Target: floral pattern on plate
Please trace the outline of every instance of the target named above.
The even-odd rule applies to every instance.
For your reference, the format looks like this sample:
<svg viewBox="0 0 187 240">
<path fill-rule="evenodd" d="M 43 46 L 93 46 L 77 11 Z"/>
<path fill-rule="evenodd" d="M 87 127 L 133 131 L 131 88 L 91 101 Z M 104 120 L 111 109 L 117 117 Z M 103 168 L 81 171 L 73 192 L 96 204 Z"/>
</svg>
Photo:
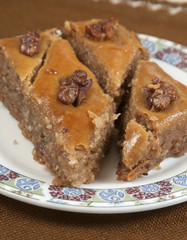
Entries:
<svg viewBox="0 0 187 240">
<path fill-rule="evenodd" d="M 1 165 L 0 166 L 0 181 L 7 181 L 15 179 L 21 176 L 20 175 L 20 174 L 17 173 L 12 171 L 9 169 Z"/>
<path fill-rule="evenodd" d="M 158 182 L 155 182 L 157 183 L 144 185 L 137 187 L 130 187 L 126 189 L 126 192 L 132 196 L 141 200 L 143 199 L 147 199 L 159 197 L 164 196 L 172 192 L 173 188 L 173 187 L 170 181 L 162 181 Z"/>
<path fill-rule="evenodd" d="M 31 197 L 33 195 L 31 194 L 43 195 L 42 192 L 42 185 L 43 183 L 41 181 L 27 177 L 24 176 L 9 169 L 5 167 L 0 164 L 0 190 L 1 188 L 7 190 L 8 192 L 10 188 L 13 193 L 17 193 L 18 195 L 22 195 L 22 192 L 24 196 L 27 195 L 27 197 Z M 25 194 L 26 192 L 30 194 Z"/>
<path fill-rule="evenodd" d="M 117 189 L 94 189 L 80 188 L 62 187 L 58 187 L 53 185 L 47 186 L 47 184 L 34 179 L 29 178 L 8 169 L 0 164 L 0 171 L 1 175 L 0 188 L 25 197 L 36 199 L 44 200 L 49 202 L 73 205 L 73 202 L 76 202 L 76 205 L 95 206 L 126 206 L 133 205 L 146 204 L 146 200 L 152 199 L 152 202 L 164 201 L 169 198 L 173 198 L 186 195 L 187 177 L 187 172 L 180 174 L 169 179 L 153 183 L 133 187 L 129 187 Z M 44 190 L 47 189 L 47 194 L 42 194 Z M 6 176 L 14 176 L 12 177 L 8 177 Z"/>
<path fill-rule="evenodd" d="M 155 57 L 164 61 L 170 64 L 174 65 L 179 68 L 187 68 L 187 54 L 182 51 L 175 48 L 165 48 L 161 51 L 159 51 L 155 53 Z"/>
<path fill-rule="evenodd" d="M 147 48 L 152 57 L 154 57 L 168 63 L 177 67 L 185 71 L 187 71 L 187 48 L 180 45 L 167 40 L 161 39 L 155 38 L 157 37 L 152 37 L 141 34 L 139 36 L 141 40 L 143 46 Z"/>
<path fill-rule="evenodd" d="M 56 199 L 70 200 L 75 201 L 83 201 L 92 199 L 96 192 L 95 190 L 91 189 L 72 188 L 68 187 L 59 187 L 52 185 L 50 185 L 49 188 L 49 192 L 52 197 Z"/>
<path fill-rule="evenodd" d="M 55 204 L 59 204 L 62 206 L 82 206 L 95 208 L 95 209 L 103 207 L 124 207 L 127 209 L 131 206 L 135 207 L 131 212 L 136 211 L 136 206 L 143 205 L 148 205 L 157 203 L 170 201 L 173 199 L 187 199 L 187 171 L 181 173 L 168 179 L 164 179 L 161 181 L 137 186 L 120 188 L 98 189 L 81 188 L 59 187 L 53 185 L 49 185 L 45 182 L 28 177 L 9 169 L 4 166 L 0 165 L 0 192 L 3 194 L 8 193 L 20 196 L 23 198 L 34 200 L 41 203 L 40 206 L 46 203 Z M 173 65 L 187 72 L 187 48 L 169 41 L 141 34 L 139 34 L 142 44 L 149 49 L 151 56 Z M 67 209 L 63 208 L 61 209 L 65 210 Z"/>
</svg>

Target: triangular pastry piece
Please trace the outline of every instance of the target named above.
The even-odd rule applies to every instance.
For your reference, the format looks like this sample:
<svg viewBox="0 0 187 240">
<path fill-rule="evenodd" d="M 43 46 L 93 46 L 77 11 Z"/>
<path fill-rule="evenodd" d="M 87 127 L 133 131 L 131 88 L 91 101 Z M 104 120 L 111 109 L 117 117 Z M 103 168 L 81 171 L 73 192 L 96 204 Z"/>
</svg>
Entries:
<svg viewBox="0 0 187 240">
<path fill-rule="evenodd" d="M 31 140 L 34 145 L 34 158 L 41 163 L 46 165 L 56 176 L 53 183 L 57 185 L 79 186 L 84 183 L 88 183 L 92 182 L 100 167 L 100 162 L 109 146 L 110 139 L 113 133 L 114 127 L 114 121 L 116 117 L 114 113 L 114 105 L 110 96 L 104 93 L 99 85 L 95 76 L 89 69 L 78 60 L 68 41 L 58 36 L 55 29 L 43 32 L 30 32 L 23 36 L 10 39 L 6 39 L 0 40 L 0 96 L 2 101 L 9 110 L 11 114 L 19 120 L 19 125 L 24 135 Z"/>
<path fill-rule="evenodd" d="M 127 77 L 131 76 L 139 59 L 148 59 L 149 55 L 147 51 L 141 44 L 136 34 L 127 30 L 124 26 L 120 25 L 117 20 L 113 18 L 103 19 L 105 20 L 95 19 L 81 22 L 77 22 L 65 21 L 65 28 L 61 31 L 63 31 L 63 36 L 69 40 L 77 55 L 80 60 L 86 65 L 94 72 L 98 79 L 100 84 L 106 93 L 113 97 L 118 106 L 124 93 L 124 83 Z"/>
<path fill-rule="evenodd" d="M 187 150 L 187 87 L 175 80 L 163 71 L 156 63 L 144 61 L 143 60 L 138 63 L 132 83 L 131 92 L 129 102 L 125 108 L 123 119 L 124 134 L 122 143 L 122 157 L 117 170 L 118 180 L 132 180 L 145 174 L 157 164 L 159 164 L 164 158 L 172 156 L 182 156 Z"/>
</svg>

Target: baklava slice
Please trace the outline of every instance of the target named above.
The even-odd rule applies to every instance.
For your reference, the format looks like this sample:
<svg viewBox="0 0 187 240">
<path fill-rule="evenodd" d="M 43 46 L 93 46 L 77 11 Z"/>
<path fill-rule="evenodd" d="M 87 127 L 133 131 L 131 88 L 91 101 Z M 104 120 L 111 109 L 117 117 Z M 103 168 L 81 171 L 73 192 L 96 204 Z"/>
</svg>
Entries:
<svg viewBox="0 0 187 240">
<path fill-rule="evenodd" d="M 114 121 L 116 117 L 114 113 L 114 104 L 111 97 L 103 92 L 97 81 L 95 75 L 83 64 L 78 60 L 68 41 L 61 38 L 57 33 L 55 29 L 42 32 L 37 31 L 30 32 L 23 36 L 10 39 L 6 39 L 0 40 L 0 96 L 4 105 L 8 108 L 10 112 L 19 122 L 19 126 L 26 137 L 31 140 L 34 145 L 33 155 L 35 159 L 41 163 L 46 165 L 56 176 L 53 182 L 56 185 L 63 185 L 77 187 L 84 183 L 88 183 L 92 182 L 100 167 L 100 163 L 109 147 L 109 143 L 114 131 Z"/>
<path fill-rule="evenodd" d="M 141 60 L 138 64 L 132 83 L 130 98 L 123 114 L 123 127 L 124 133 L 121 145 L 122 148 L 121 157 L 117 170 L 118 180 L 132 180 L 145 174 L 157 164 L 159 164 L 164 158 L 174 156 L 183 156 L 187 150 L 187 87 L 175 80 L 166 73 L 155 63 Z"/>
<path fill-rule="evenodd" d="M 77 55 L 80 60 L 91 69 L 97 77 L 100 84 L 106 93 L 110 95 L 119 106 L 121 99 L 124 94 L 124 88 L 125 82 L 128 77 L 131 78 L 136 67 L 137 63 L 140 59 L 148 59 L 149 55 L 146 49 L 141 45 L 140 41 L 135 33 L 127 30 L 124 26 L 120 25 L 116 19 L 112 18 L 106 19 L 95 19 L 87 21 L 80 22 L 76 22 L 66 21 L 65 26 L 62 30 L 63 36 L 69 40 Z"/>
</svg>

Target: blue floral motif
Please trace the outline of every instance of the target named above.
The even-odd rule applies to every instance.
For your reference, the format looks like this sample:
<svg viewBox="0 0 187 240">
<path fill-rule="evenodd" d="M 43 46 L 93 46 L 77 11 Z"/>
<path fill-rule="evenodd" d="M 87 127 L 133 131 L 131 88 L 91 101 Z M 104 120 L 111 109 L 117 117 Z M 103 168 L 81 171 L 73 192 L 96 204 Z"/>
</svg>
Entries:
<svg viewBox="0 0 187 240">
<path fill-rule="evenodd" d="M 173 182 L 178 185 L 187 186 L 187 175 L 186 174 L 182 174 L 180 175 L 179 175 L 174 178 L 173 177 Z"/>
<path fill-rule="evenodd" d="M 180 58 L 179 54 L 171 53 L 167 54 L 163 57 L 163 59 L 164 61 L 170 64 L 175 65 L 179 64 L 181 61 L 181 56 Z"/>
<path fill-rule="evenodd" d="M 99 193 L 99 197 L 104 200 L 109 201 L 118 201 L 123 199 L 125 195 L 124 192 L 114 189 L 107 189 L 109 190 L 104 190 Z"/>
<path fill-rule="evenodd" d="M 140 186 L 140 190 L 143 192 L 148 193 L 153 193 L 157 191 L 158 191 L 159 187 L 158 185 L 154 184 L 148 184 L 146 185 Z"/>
<path fill-rule="evenodd" d="M 9 172 L 9 169 L 5 168 L 4 166 L 0 165 L 0 174 L 5 174 Z"/>
<path fill-rule="evenodd" d="M 156 50 L 156 44 L 148 40 L 144 39 L 142 40 L 141 41 L 142 45 L 146 48 L 147 48 L 150 54 L 153 54 Z"/>
<path fill-rule="evenodd" d="M 72 188 L 67 187 L 63 188 L 63 193 L 69 196 L 74 196 L 81 195 L 83 193 L 82 189 L 78 188 Z"/>
<path fill-rule="evenodd" d="M 36 189 L 40 188 L 40 182 L 34 179 L 26 178 L 20 178 L 22 179 L 18 179 L 15 183 L 17 187 L 23 190 L 29 191 L 38 190 Z"/>
<path fill-rule="evenodd" d="M 185 70 L 187 67 L 187 54 L 184 52 L 178 49 L 173 47 L 168 47 L 170 48 L 165 48 L 155 53 L 154 56 L 155 57 L 164 61 L 177 67 Z"/>
</svg>

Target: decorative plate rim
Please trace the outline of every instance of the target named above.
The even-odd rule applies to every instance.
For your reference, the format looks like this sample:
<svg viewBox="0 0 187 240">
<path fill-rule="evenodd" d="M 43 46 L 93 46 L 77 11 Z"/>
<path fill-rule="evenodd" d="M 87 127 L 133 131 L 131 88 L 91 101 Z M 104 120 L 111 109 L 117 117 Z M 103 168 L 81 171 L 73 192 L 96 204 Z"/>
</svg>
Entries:
<svg viewBox="0 0 187 240">
<path fill-rule="evenodd" d="M 172 177 L 161 180 L 161 181 L 129 187 L 120 188 L 111 188 L 99 189 L 59 187 L 49 185 L 43 181 L 34 179 L 15 172 L 5 166 L 0 164 L 0 193 L 8 197 L 24 202 L 39 206 L 58 210 L 62 210 L 74 212 L 91 213 L 124 213 L 137 212 L 156 209 L 169 206 L 187 201 L 187 171 L 182 172 Z M 187 47 L 181 45 L 168 40 L 162 39 L 156 37 L 143 34 L 138 34 L 143 46 L 147 47 L 152 57 L 159 59 L 187 72 Z"/>
</svg>

